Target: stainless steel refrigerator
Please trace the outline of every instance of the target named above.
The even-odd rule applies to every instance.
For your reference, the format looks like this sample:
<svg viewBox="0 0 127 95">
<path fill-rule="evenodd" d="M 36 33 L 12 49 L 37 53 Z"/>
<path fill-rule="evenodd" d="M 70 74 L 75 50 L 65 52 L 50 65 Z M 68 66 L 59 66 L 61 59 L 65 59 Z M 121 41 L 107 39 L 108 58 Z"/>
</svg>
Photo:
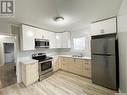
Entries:
<svg viewBox="0 0 127 95">
<path fill-rule="evenodd" d="M 118 90 L 119 82 L 119 67 L 118 60 L 119 62 L 118 57 L 118 45 L 117 41 L 118 42 L 116 38 L 116 34 L 111 34 L 109 35 L 104 35 L 96 36 L 92 36 L 91 45 L 91 52 L 92 56 L 91 54 L 92 62 L 92 82 L 100 85 L 114 90 Z"/>
</svg>

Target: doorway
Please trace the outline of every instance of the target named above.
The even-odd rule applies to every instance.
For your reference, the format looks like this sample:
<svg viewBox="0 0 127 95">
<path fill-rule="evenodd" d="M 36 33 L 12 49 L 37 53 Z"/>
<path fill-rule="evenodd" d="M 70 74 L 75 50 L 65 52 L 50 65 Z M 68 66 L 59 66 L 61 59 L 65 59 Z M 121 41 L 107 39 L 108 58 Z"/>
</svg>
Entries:
<svg viewBox="0 0 127 95">
<path fill-rule="evenodd" d="M 16 50 L 15 45 L 16 47 L 15 42 L 15 37 L 11 36 L 2 36 L 4 37 L 0 37 L 0 60 L 1 58 L 0 63 L 0 88 L 3 88 L 16 83 L 17 82 L 16 71 L 16 61 L 15 54 Z"/>
</svg>

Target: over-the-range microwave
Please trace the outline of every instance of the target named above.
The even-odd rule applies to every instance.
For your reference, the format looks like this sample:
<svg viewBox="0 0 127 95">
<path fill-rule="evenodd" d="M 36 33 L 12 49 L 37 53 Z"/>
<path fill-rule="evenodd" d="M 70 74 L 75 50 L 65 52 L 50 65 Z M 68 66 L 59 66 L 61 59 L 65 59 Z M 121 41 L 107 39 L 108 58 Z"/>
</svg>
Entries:
<svg viewBox="0 0 127 95">
<path fill-rule="evenodd" d="M 49 48 L 50 43 L 48 39 L 35 39 L 35 48 Z"/>
</svg>

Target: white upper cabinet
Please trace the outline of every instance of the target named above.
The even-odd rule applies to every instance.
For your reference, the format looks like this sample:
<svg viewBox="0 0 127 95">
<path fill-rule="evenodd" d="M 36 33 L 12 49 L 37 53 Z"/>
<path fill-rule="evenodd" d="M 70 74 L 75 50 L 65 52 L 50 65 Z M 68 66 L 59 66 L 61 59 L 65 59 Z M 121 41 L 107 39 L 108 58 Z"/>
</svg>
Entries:
<svg viewBox="0 0 127 95">
<path fill-rule="evenodd" d="M 107 34 L 116 33 L 116 18 L 112 18 L 110 19 L 98 22 L 91 24 L 92 34 L 93 35 L 100 35 Z"/>
<path fill-rule="evenodd" d="M 62 35 L 63 35 L 63 39 L 62 43 L 63 43 L 62 47 L 65 48 L 71 48 L 70 41 L 70 32 L 63 32 Z"/>
<path fill-rule="evenodd" d="M 62 48 L 62 43 L 63 37 L 62 33 L 56 33 L 56 48 Z"/>
<path fill-rule="evenodd" d="M 65 32 L 61 33 L 56 33 L 56 48 L 71 48 L 70 41 L 70 32 Z"/>
<path fill-rule="evenodd" d="M 38 39 L 48 39 L 50 44 L 50 48 L 70 48 L 70 32 L 56 33 L 41 29 L 25 25 L 22 25 L 21 38 L 21 49 L 24 50 L 35 50 L 35 41 L 36 37 Z"/>
<path fill-rule="evenodd" d="M 21 36 L 22 34 L 21 39 L 21 50 L 35 50 L 35 35 L 36 35 L 33 27 L 28 26 L 24 25 L 22 25 L 22 29 Z"/>
<path fill-rule="evenodd" d="M 49 40 L 49 44 L 50 48 L 55 48 L 56 46 L 56 36 L 54 32 L 46 31 L 44 31 L 44 39 L 48 39 Z"/>
<path fill-rule="evenodd" d="M 44 31 L 43 33 L 42 29 L 36 28 L 34 28 L 35 36 L 35 38 L 40 39 L 44 38 Z"/>
</svg>

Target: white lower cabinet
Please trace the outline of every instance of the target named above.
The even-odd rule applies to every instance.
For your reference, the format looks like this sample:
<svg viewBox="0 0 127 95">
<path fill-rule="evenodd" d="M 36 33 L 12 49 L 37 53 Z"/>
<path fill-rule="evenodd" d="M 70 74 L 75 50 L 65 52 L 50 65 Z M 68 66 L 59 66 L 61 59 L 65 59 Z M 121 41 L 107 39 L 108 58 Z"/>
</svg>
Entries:
<svg viewBox="0 0 127 95">
<path fill-rule="evenodd" d="M 37 81 L 38 81 L 39 77 L 38 68 L 38 61 L 28 62 L 29 61 L 25 62 L 20 62 L 22 65 L 22 81 L 25 86 L 28 86 L 32 84 Z"/>
<path fill-rule="evenodd" d="M 74 58 L 68 57 L 60 57 L 60 61 L 59 59 L 60 65 L 60 69 L 70 72 L 76 74 L 90 78 L 91 78 L 91 61 L 87 59 Z"/>
</svg>

